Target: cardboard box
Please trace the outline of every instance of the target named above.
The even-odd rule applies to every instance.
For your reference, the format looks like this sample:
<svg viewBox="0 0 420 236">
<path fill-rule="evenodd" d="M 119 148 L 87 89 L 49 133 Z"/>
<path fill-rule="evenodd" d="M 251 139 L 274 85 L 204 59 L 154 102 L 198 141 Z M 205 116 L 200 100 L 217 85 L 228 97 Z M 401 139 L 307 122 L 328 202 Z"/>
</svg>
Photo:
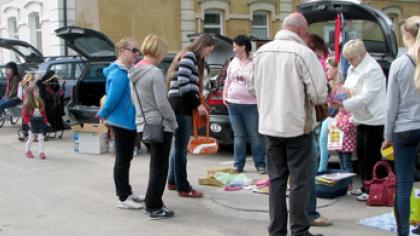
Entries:
<svg viewBox="0 0 420 236">
<path fill-rule="evenodd" d="M 86 124 L 80 125 L 76 125 L 71 127 L 73 131 L 74 151 L 76 152 L 94 154 L 100 154 L 104 153 L 108 151 L 108 134 L 106 126 L 102 124 Z"/>
</svg>

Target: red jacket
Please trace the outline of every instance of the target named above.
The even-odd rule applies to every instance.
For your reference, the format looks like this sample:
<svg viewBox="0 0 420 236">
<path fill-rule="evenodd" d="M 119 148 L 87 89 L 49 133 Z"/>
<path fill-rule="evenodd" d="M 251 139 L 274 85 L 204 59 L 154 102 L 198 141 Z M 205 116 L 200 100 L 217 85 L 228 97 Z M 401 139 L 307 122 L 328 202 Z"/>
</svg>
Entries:
<svg viewBox="0 0 420 236">
<path fill-rule="evenodd" d="M 24 107 L 26 106 L 22 106 L 22 115 L 23 123 L 27 125 L 28 125 L 32 118 L 33 117 L 34 109 L 28 110 Z M 46 114 L 44 106 L 40 103 L 40 107 L 39 109 L 42 117 L 46 125 L 48 123 L 48 119 Z M 24 102 L 24 98 L 23 96 L 23 100 Z"/>
</svg>

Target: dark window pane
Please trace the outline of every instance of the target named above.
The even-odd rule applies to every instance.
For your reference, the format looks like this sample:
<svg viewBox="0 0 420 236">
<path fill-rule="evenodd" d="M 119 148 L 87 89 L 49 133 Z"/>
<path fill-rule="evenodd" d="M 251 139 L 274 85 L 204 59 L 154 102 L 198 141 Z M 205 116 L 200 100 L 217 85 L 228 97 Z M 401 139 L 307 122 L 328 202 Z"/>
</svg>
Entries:
<svg viewBox="0 0 420 236">
<path fill-rule="evenodd" d="M 220 21 L 220 14 L 218 13 L 205 13 L 204 22 L 204 24 L 218 24 L 222 23 Z"/>
<path fill-rule="evenodd" d="M 259 39 L 267 39 L 267 29 L 263 28 L 253 28 L 252 31 L 252 35 Z"/>
<path fill-rule="evenodd" d="M 253 23 L 253 25 L 262 26 L 266 26 L 267 24 L 267 15 L 258 14 L 254 14 L 253 17 L 252 25 Z"/>
</svg>

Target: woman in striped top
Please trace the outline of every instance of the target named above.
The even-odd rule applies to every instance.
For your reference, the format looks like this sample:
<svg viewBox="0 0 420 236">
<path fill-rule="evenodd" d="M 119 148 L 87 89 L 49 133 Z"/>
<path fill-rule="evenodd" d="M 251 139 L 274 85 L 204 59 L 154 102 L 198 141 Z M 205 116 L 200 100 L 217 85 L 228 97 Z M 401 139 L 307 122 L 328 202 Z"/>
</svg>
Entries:
<svg viewBox="0 0 420 236">
<path fill-rule="evenodd" d="M 190 185 L 187 179 L 187 173 L 186 169 L 187 159 L 187 147 L 192 131 L 192 111 L 196 108 L 201 115 L 206 114 L 206 108 L 199 102 L 203 91 L 203 84 L 205 64 L 205 58 L 210 54 L 214 47 L 214 42 L 211 36 L 207 34 L 202 34 L 197 38 L 188 46 L 179 52 L 169 68 L 167 78 L 169 86 L 169 91 L 168 93 L 169 101 L 176 115 L 177 122 L 179 126 L 175 132 L 175 144 L 170 157 L 170 166 L 168 182 L 168 190 L 177 190 L 180 196 L 197 198 L 202 197 L 203 194 L 194 190 Z"/>
</svg>

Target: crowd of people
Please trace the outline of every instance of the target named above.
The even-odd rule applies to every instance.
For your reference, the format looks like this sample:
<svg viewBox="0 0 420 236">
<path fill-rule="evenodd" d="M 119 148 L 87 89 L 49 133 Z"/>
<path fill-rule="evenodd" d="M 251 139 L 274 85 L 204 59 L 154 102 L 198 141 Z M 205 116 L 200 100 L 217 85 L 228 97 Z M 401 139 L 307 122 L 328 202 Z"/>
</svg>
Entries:
<svg viewBox="0 0 420 236">
<path fill-rule="evenodd" d="M 347 72 L 341 74 L 337 57 L 332 57 L 322 38 L 316 35 L 308 35 L 308 23 L 301 13 L 293 13 L 285 18 L 282 29 L 276 34 L 274 40 L 262 46 L 251 56 L 251 40 L 242 34 L 233 39 L 233 48 L 235 55 L 227 67 L 223 93 L 223 103 L 227 106 L 234 135 L 234 170 L 239 173 L 244 171 L 247 141 L 251 144 L 252 155 L 257 172 L 264 175 L 267 171 L 270 180 L 269 203 L 269 235 L 287 235 L 289 218 L 291 235 L 310 236 L 309 226 L 330 226 L 333 222 L 316 211 L 316 192 L 315 175 L 328 169 L 328 133 L 336 127 L 343 132 L 344 138 L 338 152 L 341 170 L 353 173 L 352 155 L 355 151 L 358 161 L 362 188 L 354 189 L 349 185 L 349 192 L 363 202 L 369 198 L 369 190 L 364 183 L 372 178 L 372 167 L 382 159 L 380 151 L 391 146 L 395 149 L 395 170 L 397 179 L 395 203 L 395 215 L 400 236 L 409 236 L 410 193 L 412 189 L 416 155 L 416 149 L 420 142 L 420 16 L 412 16 L 403 23 L 401 30 L 408 53 L 393 61 L 387 80 L 379 64 L 367 51 L 362 40 L 354 39 L 344 43 L 342 54 L 349 64 Z M 114 179 L 119 208 L 144 210 L 152 220 L 173 217 L 175 212 L 167 208 L 162 199 L 165 188 L 177 191 L 180 197 L 201 198 L 203 194 L 192 187 L 187 177 L 187 147 L 192 131 L 194 109 L 200 115 L 208 115 L 203 96 L 203 83 L 205 75 L 205 59 L 214 49 L 215 43 L 210 35 L 202 34 L 175 56 L 166 76 L 158 67 L 168 51 L 168 42 L 160 36 L 150 34 L 143 41 L 140 48 L 137 39 L 125 37 L 116 44 L 117 60 L 103 70 L 106 80 L 106 99 L 96 117 L 104 120 L 115 136 L 116 157 L 114 167 Z M 40 158 L 45 159 L 43 135 L 49 124 L 45 105 L 33 76 L 28 75 L 21 81 L 16 63 L 6 64 L 7 86 L 5 96 L 0 99 L 0 112 L 23 102 L 22 120 L 30 129 L 25 152 L 26 157 L 33 158 L 31 147 L 34 134 L 38 135 Z M 144 142 L 148 140 L 150 156 L 149 179 L 145 197 L 136 195 L 130 186 L 129 173 L 138 132 L 143 135 Z M 328 119 L 317 120 L 315 106 L 328 104 Z M 286 192 L 289 188 L 290 218 L 286 204 Z M 162 133 L 159 140 L 144 135 Z M 144 57 L 137 62 L 140 52 Z M 148 133 L 154 127 L 154 133 Z"/>
</svg>

